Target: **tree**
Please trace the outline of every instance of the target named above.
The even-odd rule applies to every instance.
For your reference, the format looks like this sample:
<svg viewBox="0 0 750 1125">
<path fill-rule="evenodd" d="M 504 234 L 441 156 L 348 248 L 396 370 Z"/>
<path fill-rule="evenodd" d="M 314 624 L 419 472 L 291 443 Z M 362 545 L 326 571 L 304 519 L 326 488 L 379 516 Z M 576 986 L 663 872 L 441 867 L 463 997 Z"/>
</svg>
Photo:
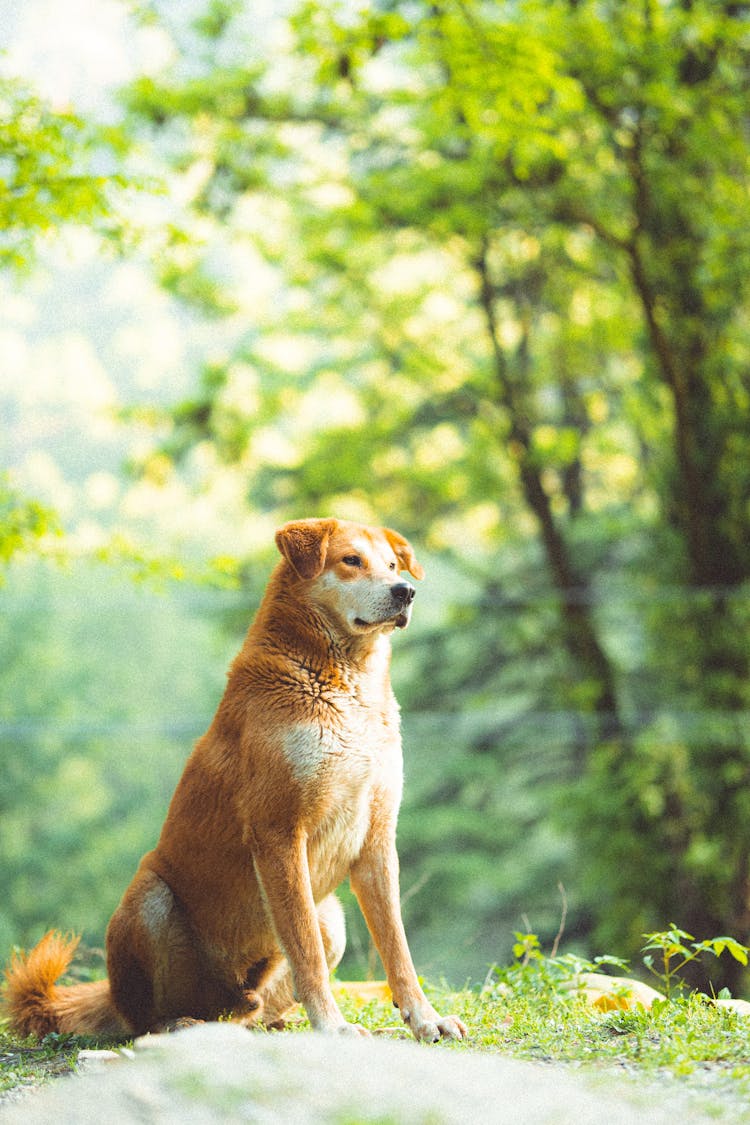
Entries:
<svg viewBox="0 0 750 1125">
<path fill-rule="evenodd" d="M 71 111 L 55 111 L 21 80 L 0 76 L 0 268 L 18 276 L 28 272 L 36 261 L 40 245 L 73 224 L 93 228 L 113 245 L 124 246 L 128 240 L 127 223 L 118 211 L 119 195 L 128 182 L 135 188 L 138 181 L 125 175 L 122 164 L 129 143 L 121 129 L 89 123 Z M 8 562 L 15 553 L 33 548 L 44 535 L 61 532 L 53 511 L 20 494 L 8 472 L 0 473 L 0 565 Z"/>
<path fill-rule="evenodd" d="M 54 515 L 46 508 L 35 501 L 24 498 L 12 487 L 6 475 L 0 475 L 0 564 L 7 564 L 16 553 L 24 550 L 36 540 L 56 529 L 56 521 Z"/>
<path fill-rule="evenodd" d="M 0 77 L 0 232 L 0 267 L 20 271 L 28 269 L 35 257 L 40 238 L 55 236 L 63 226 L 73 223 L 94 226 L 108 235 L 123 234 L 123 224 L 115 219 L 112 190 L 125 182 L 118 163 L 126 149 L 125 137 L 117 130 L 88 123 L 71 111 L 54 111 L 20 80 Z"/>
<path fill-rule="evenodd" d="M 452 611 L 471 635 L 470 652 L 442 629 L 415 658 L 411 699 L 425 709 L 445 704 L 474 717 L 451 778 L 422 793 L 424 806 L 449 801 L 457 811 L 449 820 L 469 852 L 489 854 L 480 826 L 502 822 L 504 777 L 516 746 L 528 752 L 537 715 L 565 715 L 556 732 L 556 776 L 548 755 L 538 756 L 540 770 L 562 793 L 563 817 L 576 842 L 577 925 L 595 921 L 602 939 L 635 948 L 641 931 L 672 917 L 701 936 L 728 930 L 744 941 L 750 924 L 747 707 L 747 653 L 741 626 L 747 616 L 748 234 L 740 202 L 747 190 L 748 25 L 741 7 L 700 2 L 629 5 L 561 0 L 495 6 L 447 1 L 436 5 L 373 4 L 357 17 L 330 3 L 305 3 L 289 24 L 296 38 L 283 83 L 255 62 L 132 87 L 129 104 L 160 133 L 172 128 L 181 166 L 201 167 L 195 213 L 260 251 L 284 274 L 283 324 L 252 325 L 231 364 L 207 368 L 200 398 L 176 408 L 168 453 L 178 461 L 207 445 L 248 475 L 253 504 L 288 514 L 342 503 L 366 514 L 377 496 L 383 512 L 442 552 L 471 585 L 471 604 Z M 233 24 L 227 10 L 208 30 L 228 51 Z M 296 338 L 295 368 L 285 368 L 273 343 Z M 524 704 L 513 720 L 496 703 L 503 692 Z M 547 846 L 555 865 L 566 848 Z M 496 906 L 482 906 L 488 927 Z"/>
<path fill-rule="evenodd" d="M 108 567 L 80 561 L 64 574 L 40 560 L 28 560 L 26 565 L 13 567 L 3 591 L 3 628 L 0 632 L 0 879 L 4 891 L 0 911 L 0 943 L 5 951 L 13 943 L 30 946 L 50 925 L 85 933 L 87 941 L 102 944 L 106 925 L 142 854 L 155 844 L 171 795 L 193 740 L 201 733 L 222 690 L 226 644 L 217 643 L 218 625 L 204 613 L 195 613 L 195 594 L 184 584 L 166 598 Z M 135 651 L 149 654 L 146 660 L 132 659 Z"/>
</svg>

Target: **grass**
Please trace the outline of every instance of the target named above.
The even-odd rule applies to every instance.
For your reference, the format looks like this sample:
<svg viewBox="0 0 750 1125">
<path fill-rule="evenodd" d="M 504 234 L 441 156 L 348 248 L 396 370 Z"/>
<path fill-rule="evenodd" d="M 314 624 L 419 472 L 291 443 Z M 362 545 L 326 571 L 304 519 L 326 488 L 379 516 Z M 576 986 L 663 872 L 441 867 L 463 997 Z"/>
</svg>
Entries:
<svg viewBox="0 0 750 1125">
<path fill-rule="evenodd" d="M 437 1009 L 459 1015 L 471 1029 L 468 1041 L 451 1045 L 451 1049 L 491 1051 L 522 1059 L 599 1067 L 622 1067 L 654 1075 L 665 1073 L 682 1077 L 700 1072 L 708 1064 L 737 1083 L 742 1092 L 750 1095 L 750 1017 L 714 1007 L 695 994 L 668 1002 L 651 1011 L 641 1009 L 600 1012 L 577 993 L 522 993 L 462 991 L 457 993 L 427 988 Z M 341 1002 L 346 1017 L 371 1029 L 401 1029 L 398 1014 L 382 1003 L 371 1002 L 362 1008 L 351 1002 Z"/>
<path fill-rule="evenodd" d="M 724 1108 L 746 1104 L 750 1098 L 750 1016 L 713 1005 L 708 996 L 680 990 L 673 968 L 684 958 L 687 936 L 673 929 L 662 934 L 660 964 L 668 969 L 669 999 L 658 1000 L 650 1011 L 641 1007 L 602 1011 L 588 1003 L 581 991 L 570 987 L 581 972 L 600 971 L 606 965 L 624 968 L 615 958 L 600 958 L 588 963 L 570 956 L 544 957 L 533 935 L 519 935 L 514 965 L 495 970 L 482 989 L 455 991 L 425 986 L 437 1010 L 458 1015 L 470 1028 L 470 1039 L 441 1049 L 495 1052 L 510 1057 L 571 1066 L 596 1073 L 617 1070 L 654 1082 L 667 1081 L 698 1090 Z M 112 1047 L 114 1043 L 51 1035 L 41 1043 L 16 1038 L 0 1022 L 0 1094 L 21 1087 L 44 1083 L 74 1070 L 79 1050 L 85 1047 Z M 339 1001 L 346 1018 L 388 1038 L 409 1037 L 395 1008 L 381 1000 L 360 1001 L 344 995 Z M 300 1032 L 310 1027 L 302 1016 L 292 1027 Z M 679 933 L 673 954 L 668 939 Z"/>
<path fill-rule="evenodd" d="M 9 1032 L 6 1027 L 0 1024 L 0 1096 L 11 1090 L 39 1085 L 51 1079 L 70 1073 L 74 1070 L 77 1057 L 82 1045 L 81 1041 L 70 1037 L 61 1038 L 48 1035 L 42 1044 L 32 1039 L 20 1039 Z"/>
</svg>

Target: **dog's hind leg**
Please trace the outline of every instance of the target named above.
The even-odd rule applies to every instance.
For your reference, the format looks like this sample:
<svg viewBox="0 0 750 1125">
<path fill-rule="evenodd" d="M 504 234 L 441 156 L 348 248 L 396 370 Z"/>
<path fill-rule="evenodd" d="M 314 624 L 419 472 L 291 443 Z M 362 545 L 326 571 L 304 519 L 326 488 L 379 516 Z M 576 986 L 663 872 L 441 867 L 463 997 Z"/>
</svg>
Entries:
<svg viewBox="0 0 750 1125">
<path fill-rule="evenodd" d="M 292 975 L 288 961 L 284 958 L 273 973 L 258 990 L 263 1003 L 262 1018 L 266 1026 L 283 1026 L 284 1018 L 295 1005 L 296 1001 L 294 994 Z M 330 894 L 317 907 L 318 920 L 329 970 L 333 971 L 340 962 L 344 953 L 346 936 L 344 914 L 340 902 L 334 894 Z"/>
<path fill-rule="evenodd" d="M 138 872 L 109 923 L 106 937 L 108 974 L 113 997 L 118 1009 L 128 1021 L 135 1033 L 142 1033 L 155 1027 L 160 1017 L 155 976 L 159 968 L 159 945 L 167 931 L 173 899 L 170 889 L 152 871 Z"/>
<path fill-rule="evenodd" d="M 224 1012 L 234 1010 L 244 999 L 238 986 L 219 979 L 211 970 L 196 940 L 184 910 L 165 881 L 148 868 L 141 868 L 112 918 L 107 933 L 107 955 L 110 984 L 117 1008 L 127 1020 L 136 1034 L 157 1029 L 181 1019 L 215 1019 Z"/>
</svg>

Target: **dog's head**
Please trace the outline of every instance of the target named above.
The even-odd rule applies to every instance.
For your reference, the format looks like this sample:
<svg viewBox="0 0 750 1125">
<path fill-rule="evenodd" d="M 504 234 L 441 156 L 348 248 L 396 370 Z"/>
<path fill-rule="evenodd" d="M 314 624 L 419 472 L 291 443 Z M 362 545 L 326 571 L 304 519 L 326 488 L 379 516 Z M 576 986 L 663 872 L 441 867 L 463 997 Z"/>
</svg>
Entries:
<svg viewBox="0 0 750 1125">
<path fill-rule="evenodd" d="M 374 528 L 335 519 L 310 519 L 290 522 L 276 532 L 276 544 L 298 578 L 307 582 L 306 596 L 349 634 L 361 634 L 405 628 L 409 622 L 415 590 L 413 585 L 399 576 L 406 569 L 416 580 L 424 577 L 423 569 L 416 559 L 412 547 L 404 537 L 388 528 Z"/>
</svg>

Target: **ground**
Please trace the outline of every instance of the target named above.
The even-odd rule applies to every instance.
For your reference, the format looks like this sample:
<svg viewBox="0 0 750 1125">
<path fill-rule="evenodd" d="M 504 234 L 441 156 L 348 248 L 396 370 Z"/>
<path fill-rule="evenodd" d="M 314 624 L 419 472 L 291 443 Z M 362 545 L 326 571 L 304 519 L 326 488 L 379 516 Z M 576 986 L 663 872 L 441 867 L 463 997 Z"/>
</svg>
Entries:
<svg viewBox="0 0 750 1125">
<path fill-rule="evenodd" d="M 407 1042 L 369 1041 L 338 1036 L 249 1033 L 234 1024 L 222 1023 L 196 1026 L 169 1036 L 151 1037 L 137 1043 L 131 1057 L 105 1063 L 80 1077 L 59 1081 L 29 1095 L 2 1115 L 7 1125 L 51 1122 L 74 1125 L 116 1125 L 132 1121 L 200 1125 L 231 1121 L 299 1125 L 456 1125 L 471 1121 L 498 1122 L 523 1120 L 526 1125 L 600 1125 L 672 1125 L 675 1119 L 688 1123 L 743 1120 L 741 1105 L 718 1115 L 713 1097 L 690 1092 L 671 1079 L 655 1083 L 651 1078 L 576 1070 L 568 1066 L 524 1062 L 489 1053 L 440 1045 L 426 1047 Z"/>
<path fill-rule="evenodd" d="M 498 990 L 431 996 L 441 1009 L 456 1011 L 472 1029 L 469 1043 L 416 1046 L 384 998 L 341 997 L 347 1016 L 380 1031 L 370 1040 L 358 1041 L 309 1033 L 303 1020 L 293 1032 L 250 1032 L 229 1023 L 202 1025 L 164 1037 L 147 1037 L 124 1047 L 50 1038 L 42 1046 L 0 1041 L 0 1055 L 12 1101 L 0 1105 L 3 1122 L 121 1122 L 236 1121 L 393 1125 L 442 1125 L 473 1120 L 572 1123 L 667 1122 L 750 1121 L 750 1018 L 714 1008 L 696 996 L 662 1005 L 655 1011 L 594 1009 L 579 995 Z M 24 1086 L 75 1068 L 80 1047 L 110 1046 L 110 1055 L 84 1056 L 77 1078 L 49 1081 L 44 1088 L 19 1095 Z"/>
</svg>

